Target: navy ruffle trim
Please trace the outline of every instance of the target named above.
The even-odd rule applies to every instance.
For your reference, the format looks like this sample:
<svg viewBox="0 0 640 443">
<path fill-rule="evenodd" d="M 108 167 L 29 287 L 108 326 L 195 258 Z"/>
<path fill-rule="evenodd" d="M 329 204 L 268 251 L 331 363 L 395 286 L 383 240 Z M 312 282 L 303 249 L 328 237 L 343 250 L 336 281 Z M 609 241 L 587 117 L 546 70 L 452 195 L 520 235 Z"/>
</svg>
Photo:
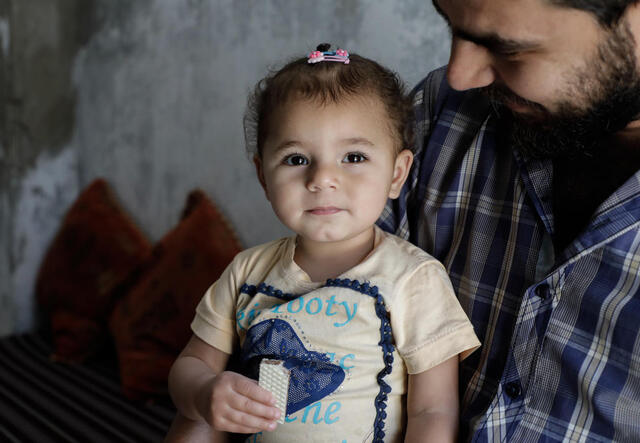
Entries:
<svg viewBox="0 0 640 443">
<path fill-rule="evenodd" d="M 384 430 L 388 395 L 392 390 L 391 386 L 384 380 L 386 376 L 392 373 L 392 365 L 394 360 L 393 353 L 395 349 L 393 342 L 391 325 L 387 315 L 386 307 L 382 296 L 378 291 L 377 286 L 372 286 L 366 282 L 361 284 L 358 280 L 344 279 L 328 279 L 323 287 L 337 287 L 351 289 L 375 299 L 375 311 L 380 321 L 380 340 L 378 344 L 382 350 L 385 367 L 376 376 L 380 389 L 375 401 L 376 416 L 374 422 L 374 435 L 373 442 L 383 442 L 385 434 Z M 295 300 L 299 295 L 284 292 L 264 283 L 260 283 L 258 286 L 245 284 L 241 288 L 240 292 L 253 296 L 260 293 L 287 301 Z"/>
</svg>

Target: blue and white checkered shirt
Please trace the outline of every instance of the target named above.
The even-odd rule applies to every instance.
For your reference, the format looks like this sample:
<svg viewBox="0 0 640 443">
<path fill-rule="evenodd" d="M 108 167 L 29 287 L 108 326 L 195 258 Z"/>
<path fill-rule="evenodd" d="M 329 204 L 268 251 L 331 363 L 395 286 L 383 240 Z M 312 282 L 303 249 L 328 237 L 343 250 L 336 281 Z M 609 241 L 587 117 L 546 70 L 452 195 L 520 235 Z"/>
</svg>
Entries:
<svg viewBox="0 0 640 443">
<path fill-rule="evenodd" d="M 415 90 L 416 140 L 414 167 L 399 199 L 389 203 L 379 222 L 381 227 L 415 243 L 444 263 L 461 302 L 484 346 L 460 364 L 462 439 L 483 442 L 527 441 L 640 441 L 640 170 L 602 204 L 588 226 L 566 250 L 555 257 L 551 237 L 554 227 L 551 194 L 553 168 L 551 161 L 525 161 L 514 150 L 496 144 L 495 117 L 485 97 L 476 91 L 457 92 L 447 86 L 444 68 L 431 73 Z"/>
</svg>

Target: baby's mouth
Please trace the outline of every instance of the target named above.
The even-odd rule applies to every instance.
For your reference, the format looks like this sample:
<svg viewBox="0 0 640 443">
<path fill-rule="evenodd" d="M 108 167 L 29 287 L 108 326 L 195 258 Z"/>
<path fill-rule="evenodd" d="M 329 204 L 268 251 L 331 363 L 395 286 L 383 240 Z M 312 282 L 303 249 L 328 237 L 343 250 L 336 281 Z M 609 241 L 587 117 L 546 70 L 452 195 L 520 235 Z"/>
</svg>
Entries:
<svg viewBox="0 0 640 443">
<path fill-rule="evenodd" d="M 342 209 L 336 207 L 330 206 L 323 206 L 319 207 L 315 207 L 311 209 L 310 209 L 306 211 L 314 215 L 330 215 L 335 214 L 341 211 Z"/>
</svg>

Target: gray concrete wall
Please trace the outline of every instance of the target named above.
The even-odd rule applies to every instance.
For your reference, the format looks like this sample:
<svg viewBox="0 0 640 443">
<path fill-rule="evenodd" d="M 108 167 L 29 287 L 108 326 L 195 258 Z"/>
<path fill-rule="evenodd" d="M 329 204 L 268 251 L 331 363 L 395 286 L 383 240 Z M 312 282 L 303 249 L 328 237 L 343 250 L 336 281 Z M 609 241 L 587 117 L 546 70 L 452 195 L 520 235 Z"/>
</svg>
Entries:
<svg viewBox="0 0 640 443">
<path fill-rule="evenodd" d="M 264 199 L 244 150 L 241 121 L 247 92 L 260 77 L 292 57 L 304 54 L 325 40 L 376 59 L 398 71 L 408 84 L 415 84 L 427 71 L 447 62 L 449 36 L 445 26 L 427 0 L 336 1 L 298 0 L 0 0 L 0 99 L 3 103 L 0 121 L 0 335 L 35 327 L 33 286 L 39 263 L 66 210 L 82 188 L 98 175 L 107 178 L 126 209 L 152 240 L 158 240 L 176 223 L 189 189 L 203 188 L 233 224 L 246 247 L 286 234 Z"/>
<path fill-rule="evenodd" d="M 0 334 L 30 329 L 34 326 L 33 292 L 34 278 L 42 256 L 66 209 L 77 193 L 80 185 L 76 150 L 70 144 L 75 128 L 76 93 L 72 77 L 77 52 L 88 40 L 90 31 L 84 19 L 90 12 L 91 0 L 0 0 L 0 265 Z"/>
</svg>

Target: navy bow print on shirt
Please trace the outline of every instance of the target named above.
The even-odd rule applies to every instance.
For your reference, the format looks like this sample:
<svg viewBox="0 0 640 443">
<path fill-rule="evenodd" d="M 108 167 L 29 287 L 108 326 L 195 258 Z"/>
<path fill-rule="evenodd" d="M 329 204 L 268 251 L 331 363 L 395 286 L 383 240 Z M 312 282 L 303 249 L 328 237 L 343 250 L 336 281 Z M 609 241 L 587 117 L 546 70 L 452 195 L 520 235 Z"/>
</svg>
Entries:
<svg viewBox="0 0 640 443">
<path fill-rule="evenodd" d="M 335 391 L 341 384 L 345 377 L 345 371 L 339 366 L 331 363 L 329 357 L 322 353 L 308 350 L 288 322 L 278 319 L 272 319 L 263 321 L 252 326 L 248 331 L 242 348 L 241 357 L 243 367 L 249 377 L 257 379 L 260 361 L 264 358 L 283 360 L 285 366 L 291 373 L 286 414 L 288 415 L 320 400 Z"/>
</svg>

